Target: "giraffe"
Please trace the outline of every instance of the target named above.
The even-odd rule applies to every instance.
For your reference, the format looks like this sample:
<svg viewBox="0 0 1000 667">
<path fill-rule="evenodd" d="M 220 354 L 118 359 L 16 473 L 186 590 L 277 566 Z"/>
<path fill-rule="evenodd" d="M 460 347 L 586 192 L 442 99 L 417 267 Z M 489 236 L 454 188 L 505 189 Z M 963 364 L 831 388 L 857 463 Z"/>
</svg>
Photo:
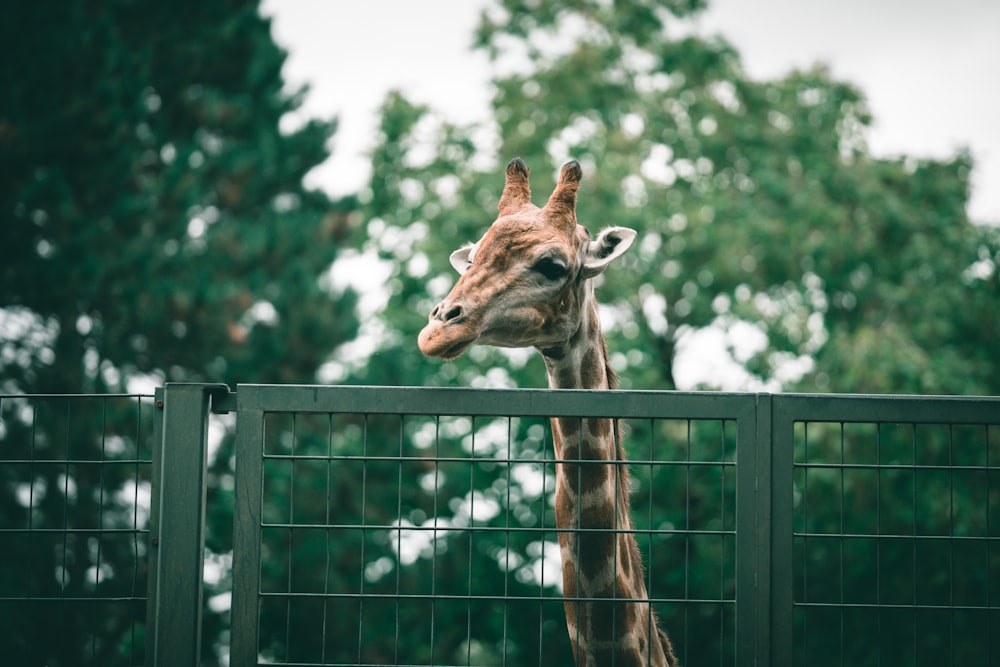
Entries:
<svg viewBox="0 0 1000 667">
<path fill-rule="evenodd" d="M 507 165 L 505 184 L 498 206 L 499 216 L 477 243 L 455 250 L 449 261 L 461 276 L 446 298 L 434 307 L 417 343 L 424 355 L 448 360 L 456 358 L 474 343 L 505 347 L 535 347 L 543 355 L 550 388 L 607 390 L 617 387 L 617 378 L 609 363 L 592 280 L 631 246 L 637 232 L 623 227 L 604 228 L 595 240 L 576 220 L 575 203 L 582 172 L 576 160 L 563 165 L 556 187 L 543 209 L 531 203 L 528 166 L 517 157 Z M 659 627 L 648 601 L 641 555 L 631 530 L 628 472 L 616 420 L 555 418 L 551 419 L 556 458 L 556 513 L 562 567 L 565 616 L 574 657 L 579 667 L 638 666 L 676 667 L 677 663 L 669 638 Z"/>
</svg>

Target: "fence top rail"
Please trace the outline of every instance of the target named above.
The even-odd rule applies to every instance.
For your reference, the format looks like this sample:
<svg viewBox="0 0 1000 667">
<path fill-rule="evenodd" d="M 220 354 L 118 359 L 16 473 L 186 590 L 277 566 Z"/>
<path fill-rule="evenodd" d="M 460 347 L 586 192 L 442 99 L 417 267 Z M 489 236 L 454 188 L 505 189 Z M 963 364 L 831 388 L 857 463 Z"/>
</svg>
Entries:
<svg viewBox="0 0 1000 667">
<path fill-rule="evenodd" d="M 734 419 L 746 415 L 765 397 L 773 400 L 775 421 L 869 423 L 960 424 L 1000 425 L 1000 396 L 879 395 L 713 392 L 687 392 L 656 390 L 617 390 L 607 391 L 532 389 L 489 389 L 481 388 L 238 384 L 236 392 L 226 392 L 223 385 L 204 385 L 213 392 L 213 411 L 258 410 L 269 412 L 306 412 L 468 416 L 581 417 L 600 416 L 627 418 Z M 0 394 L 0 400 L 65 399 L 153 399 L 153 393 L 56 393 L 34 394 Z"/>
<path fill-rule="evenodd" d="M 310 385 L 241 385 L 237 387 L 234 409 L 273 412 L 305 412 L 459 416 L 584 417 L 708 419 L 732 419 L 753 413 L 756 398 L 753 394 L 613 390 L 609 391 L 531 389 L 496 389 L 437 387 L 316 386 Z"/>
<path fill-rule="evenodd" d="M 775 403 L 774 414 L 776 424 L 780 425 L 784 421 L 802 422 L 889 423 L 956 425 L 1000 425 L 1000 397 L 976 396 L 864 395 L 828 394 L 783 394 L 774 396 Z"/>
<path fill-rule="evenodd" d="M 46 399 L 120 399 L 124 398 L 131 399 L 153 399 L 155 394 L 147 393 L 37 393 L 0 393 L 0 400 L 15 399 L 25 399 L 30 400 L 37 399 L 41 400 Z"/>
<path fill-rule="evenodd" d="M 787 415 L 795 421 L 818 421 L 884 423 L 894 422 L 940 424 L 1000 424 L 1000 397 L 974 396 L 860 395 L 828 394 L 787 394 L 616 390 L 605 391 L 533 389 L 493 389 L 473 388 L 239 384 L 235 393 L 221 398 L 215 406 L 224 410 L 258 410 L 268 412 L 304 412 L 471 416 L 578 417 L 600 416 L 626 418 L 703 419 L 739 419 L 752 414 L 758 402 L 766 398 L 773 401 L 777 422 Z"/>
</svg>

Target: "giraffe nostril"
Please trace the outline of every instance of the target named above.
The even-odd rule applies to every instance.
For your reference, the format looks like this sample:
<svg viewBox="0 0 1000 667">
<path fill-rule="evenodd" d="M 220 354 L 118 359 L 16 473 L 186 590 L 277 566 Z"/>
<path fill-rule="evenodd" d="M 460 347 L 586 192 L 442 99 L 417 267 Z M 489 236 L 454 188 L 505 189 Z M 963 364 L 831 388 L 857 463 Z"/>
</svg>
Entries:
<svg viewBox="0 0 1000 667">
<path fill-rule="evenodd" d="M 431 319 L 440 321 L 445 323 L 457 320 L 463 317 L 464 313 L 463 307 L 459 304 L 448 303 L 443 301 L 437 304 L 432 310 L 430 314 Z"/>
</svg>

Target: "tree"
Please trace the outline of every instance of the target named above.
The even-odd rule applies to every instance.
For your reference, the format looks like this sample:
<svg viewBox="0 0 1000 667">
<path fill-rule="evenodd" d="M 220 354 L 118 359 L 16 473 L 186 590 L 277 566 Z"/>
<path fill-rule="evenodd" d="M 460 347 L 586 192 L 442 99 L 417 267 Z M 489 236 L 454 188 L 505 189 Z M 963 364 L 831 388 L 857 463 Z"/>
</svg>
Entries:
<svg viewBox="0 0 1000 667">
<path fill-rule="evenodd" d="M 501 0 L 485 12 L 476 41 L 498 64 L 493 110 L 495 148 L 477 144 L 480 128 L 454 126 L 395 93 L 386 100 L 364 216 L 368 221 L 366 244 L 392 266 L 382 344 L 352 380 L 376 384 L 544 386 L 544 371 L 535 354 L 475 348 L 457 362 L 430 364 L 416 355 L 414 341 L 430 309 L 456 280 L 445 258 L 460 243 L 477 239 L 493 219 L 505 161 L 519 155 L 531 166 L 535 192 L 550 192 L 559 166 L 571 157 L 581 161 L 585 173 L 578 200 L 578 219 L 594 233 L 606 223 L 639 229 L 637 247 L 600 286 L 598 297 L 608 314 L 608 345 L 626 388 L 672 389 L 678 359 L 701 331 L 723 332 L 745 388 L 851 392 L 990 394 L 1000 393 L 1000 350 L 991 324 L 1000 316 L 1000 234 L 996 228 L 973 224 L 966 215 L 971 159 L 964 152 L 944 160 L 875 157 L 868 151 L 864 137 L 871 119 L 862 92 L 819 66 L 772 81 L 754 81 L 744 73 L 737 52 L 720 37 L 705 38 L 684 30 L 684 19 L 703 7 L 703 2 L 599 1 L 568 3 Z M 690 644 L 690 662 L 718 661 L 709 637 Z M 847 588 L 864 586 L 868 572 L 860 562 L 844 576 Z M 650 507 L 652 526 L 672 519 L 669 499 Z M 669 572 L 670 555 L 659 551 L 651 570 Z M 709 380 L 704 387 L 733 386 L 732 378 Z M 639 487 L 652 483 L 639 471 Z M 694 493 L 710 494 L 705 482 Z"/>
<path fill-rule="evenodd" d="M 308 382 L 337 345 L 355 335 L 354 294 L 334 291 L 324 278 L 349 230 L 357 205 L 351 197 L 336 201 L 302 186 L 303 175 L 324 160 L 335 122 L 314 120 L 289 130 L 285 117 L 299 107 L 306 90 L 286 91 L 280 72 L 286 55 L 274 43 L 256 0 L 186 1 L 165 5 L 119 0 L 71 3 L 56 9 L 33 2 L 9 8 L 0 31 L 8 56 L 0 67 L 0 210 L 4 236 L 0 248 L 0 392 L 120 392 L 134 387 L 133 380 L 230 382 Z M 92 525 L 95 510 L 112 523 L 132 516 L 128 498 L 118 492 L 127 484 L 149 487 L 146 474 L 119 466 L 91 466 L 66 469 L 0 465 L 0 526 Z M 60 438 L 60 408 L 28 410 L 10 401 L 4 404 L 3 458 L 22 460 L 64 454 L 82 460 L 149 455 L 132 405 L 80 409 L 72 430 Z M 15 611 L 5 615 L 3 644 L 47 653 L 15 653 L 12 659 L 60 664 L 121 662 L 118 628 L 87 623 L 70 623 L 57 648 L 46 640 L 47 624 Z M 5 557 L 2 579 L 14 585 L 29 576 L 28 591 L 57 590 L 58 549 L 41 550 L 18 541 Z M 91 540 L 77 539 L 66 545 L 73 571 L 61 595 L 92 595 L 84 575 L 95 563 Z M 231 542 L 231 506 L 212 501 L 208 528 L 210 553 L 224 553 Z M 125 572 L 129 552 L 106 547 L 98 555 L 110 572 Z M 44 490 L 47 510 L 30 508 L 17 491 L 25 485 Z M 229 447 L 223 445 L 213 466 L 213 484 L 229 473 Z M 208 613 L 205 648 L 210 655 L 218 636 L 219 615 Z M 122 434 L 122 452 L 105 453 L 107 434 Z M 119 590 L 113 577 L 104 577 L 97 593 Z M 226 491 L 213 486 L 212 498 L 226 499 Z M 38 413 L 56 417 L 30 421 Z"/>
<path fill-rule="evenodd" d="M 351 295 L 331 295 L 318 280 L 334 260 L 354 206 L 350 199 L 332 203 L 320 192 L 303 190 L 302 176 L 326 157 L 326 142 L 335 128 L 332 122 L 312 121 L 292 131 L 281 131 L 282 118 L 297 108 L 305 91 L 285 92 L 281 76 L 284 53 L 271 41 L 268 24 L 257 12 L 256 1 L 234 0 L 207 7 L 193 1 L 155 9 L 138 2 L 76 3 L 53 14 L 38 6 L 23 5 L 5 26 L 5 39 L 19 63 L 4 65 L 0 210 L 6 219 L 0 274 L 6 317 L 18 316 L 39 333 L 25 341 L 3 340 L 14 353 L 5 356 L 3 375 L 7 390 L 48 391 L 120 389 L 136 374 L 153 374 L 160 380 L 308 381 L 332 348 L 355 330 Z"/>
<path fill-rule="evenodd" d="M 945 161 L 874 157 L 866 150 L 865 133 L 870 120 L 862 93 L 819 67 L 774 81 L 753 81 L 743 73 L 737 53 L 720 38 L 671 37 L 668 29 L 702 4 L 637 2 L 583 2 L 567 7 L 553 3 L 502 2 L 480 25 L 478 43 L 500 61 L 532 62 L 530 69 L 497 78 L 494 111 L 499 146 L 486 156 L 473 143 L 474 129 L 452 127 L 395 95 L 384 108 L 384 140 L 373 156 L 376 176 L 366 213 L 388 237 L 415 240 L 383 252 L 396 266 L 386 318 L 403 345 L 450 278 L 444 257 L 459 240 L 475 239 L 492 218 L 499 163 L 516 154 L 532 165 L 537 191 L 544 191 L 562 161 L 573 156 L 585 165 L 579 212 L 583 225 L 626 224 L 642 231 L 639 247 L 601 293 L 615 327 L 608 340 L 628 387 L 672 388 L 677 350 L 693 332 L 713 326 L 745 339 L 736 351 L 754 386 L 830 391 L 953 393 L 997 393 L 997 357 L 982 307 L 993 313 L 997 288 L 998 230 L 970 223 L 965 213 L 971 159 L 963 153 Z M 477 377 L 496 365 L 497 355 L 483 351 L 472 359 Z M 454 368 L 422 368 L 434 383 L 449 382 Z M 409 147 L 419 140 L 434 157 L 413 164 Z M 511 384 L 537 384 L 538 374 L 513 373 Z M 396 337 L 379 354 L 393 354 Z"/>
</svg>

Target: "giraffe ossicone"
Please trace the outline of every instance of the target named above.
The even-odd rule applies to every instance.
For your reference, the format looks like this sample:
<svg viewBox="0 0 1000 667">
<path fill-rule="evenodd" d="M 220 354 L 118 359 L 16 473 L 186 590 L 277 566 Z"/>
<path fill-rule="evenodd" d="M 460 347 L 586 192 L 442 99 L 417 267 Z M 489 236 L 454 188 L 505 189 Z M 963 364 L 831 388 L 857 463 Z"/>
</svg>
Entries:
<svg viewBox="0 0 1000 667">
<path fill-rule="evenodd" d="M 531 202 L 528 166 L 518 158 L 507 164 L 504 188 L 498 203 L 499 215 L 478 242 L 455 250 L 449 261 L 461 276 L 445 299 L 433 307 L 427 324 L 418 336 L 418 346 L 425 355 L 448 360 L 457 358 L 473 344 L 537 348 L 544 357 L 550 388 L 613 389 L 617 379 L 610 366 L 591 280 L 630 247 L 638 234 L 626 227 L 607 227 L 594 238 L 576 221 L 576 197 L 583 170 L 575 160 L 564 165 L 548 202 L 541 208 Z M 675 667 L 677 663 L 669 638 L 659 627 L 649 603 L 642 560 L 632 529 L 628 491 L 630 487 L 626 459 L 615 420 L 594 418 L 552 418 L 552 430 L 557 464 L 556 509 L 567 626 L 577 666 L 598 667 L 605 665 Z"/>
</svg>

